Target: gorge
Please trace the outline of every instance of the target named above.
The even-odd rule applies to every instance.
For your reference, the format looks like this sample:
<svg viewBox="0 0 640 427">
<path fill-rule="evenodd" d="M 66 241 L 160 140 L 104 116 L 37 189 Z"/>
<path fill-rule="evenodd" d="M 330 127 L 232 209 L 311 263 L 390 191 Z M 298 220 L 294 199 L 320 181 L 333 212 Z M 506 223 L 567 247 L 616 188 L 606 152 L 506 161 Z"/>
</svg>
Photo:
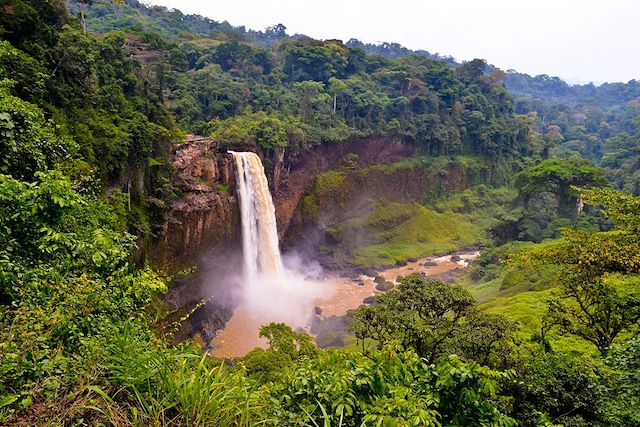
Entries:
<svg viewBox="0 0 640 427">
<path fill-rule="evenodd" d="M 392 289 L 403 275 L 418 274 L 440 277 L 447 274 L 459 275 L 480 252 L 474 251 L 439 257 L 422 257 L 400 266 L 383 268 L 374 276 L 360 273 L 349 276 L 340 275 L 340 271 L 323 272 L 319 266 L 302 264 L 294 252 L 289 258 L 297 261 L 285 266 L 281 257 L 274 207 L 267 179 L 259 156 L 252 152 L 229 152 L 233 157 L 241 221 L 242 255 L 242 276 L 230 281 L 240 288 L 237 305 L 232 307 L 233 313 L 222 329 L 212 331 L 214 336 L 211 343 L 205 343 L 212 355 L 219 358 L 240 357 L 257 347 L 266 347 L 266 341 L 258 336 L 260 327 L 271 322 L 283 322 L 293 328 L 309 331 L 322 337 L 333 336 L 333 342 L 343 342 L 348 312 L 357 308 L 381 291 L 376 277 L 382 277 Z"/>
<path fill-rule="evenodd" d="M 637 82 L 573 86 L 546 75 L 531 77 L 511 70 L 503 71 L 479 58 L 462 62 L 388 43 L 382 45 L 290 35 L 282 24 L 260 31 L 137 1 L 7 0 L 0 10 L 0 424 L 19 427 L 86 426 L 152 427 L 375 425 L 638 427 L 640 332 L 640 86 Z M 434 5 L 422 2 L 429 13 L 417 15 L 414 7 L 387 7 L 376 30 L 383 38 L 395 24 L 412 30 L 398 12 L 452 23 L 438 39 L 468 38 L 505 23 L 473 16 L 473 25 L 460 25 L 464 7 L 447 17 L 437 16 Z M 590 6 L 582 5 L 563 17 L 569 22 Z M 334 14 L 341 9 L 322 4 L 322 11 Z M 540 31 L 543 21 L 529 37 L 539 42 Z M 264 4 L 284 18 L 276 3 Z"/>
</svg>

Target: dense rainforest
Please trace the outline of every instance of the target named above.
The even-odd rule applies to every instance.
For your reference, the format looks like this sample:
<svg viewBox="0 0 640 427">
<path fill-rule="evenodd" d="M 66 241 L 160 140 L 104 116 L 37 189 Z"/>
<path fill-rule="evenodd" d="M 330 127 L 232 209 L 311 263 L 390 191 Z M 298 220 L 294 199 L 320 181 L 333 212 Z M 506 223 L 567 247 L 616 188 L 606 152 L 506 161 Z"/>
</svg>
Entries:
<svg viewBox="0 0 640 427">
<path fill-rule="evenodd" d="M 634 426 L 640 424 L 640 347 L 637 336 L 640 324 L 640 90 L 637 83 L 575 87 L 552 78 L 499 71 L 479 58 L 458 65 L 451 57 L 410 51 L 395 44 L 372 45 L 287 35 L 282 24 L 258 32 L 129 0 L 122 3 L 49 0 L 7 0 L 0 9 L 0 425 L 226 426 L 231 425 Z M 173 181 L 172 155 L 188 134 L 204 135 L 227 149 L 256 151 L 270 170 L 280 159 L 304 155 L 344 142 L 358 144 L 371 139 L 402 141 L 414 150 L 404 160 L 367 165 L 356 155 L 346 155 L 332 170 L 318 171 L 300 212 L 325 228 L 317 253 L 349 265 L 368 266 L 474 245 L 483 248 L 479 258 L 453 284 L 414 274 L 399 279 L 393 288 L 350 313 L 348 330 L 354 344 L 343 348 L 319 348 L 311 335 L 276 322 L 261 327 L 268 346 L 226 362 L 209 356 L 192 341 L 175 342 L 182 323 L 199 308 L 175 316 L 161 297 L 184 272 L 167 271 L 148 255 L 162 241 L 164 217 L 184 191 Z M 356 217 L 330 212 L 339 198 L 363 179 L 380 179 L 379 196 Z M 454 186 L 385 197 L 385 181 L 398 180 L 405 189 L 412 178 L 447 180 L 451 165 L 474 177 Z"/>
</svg>

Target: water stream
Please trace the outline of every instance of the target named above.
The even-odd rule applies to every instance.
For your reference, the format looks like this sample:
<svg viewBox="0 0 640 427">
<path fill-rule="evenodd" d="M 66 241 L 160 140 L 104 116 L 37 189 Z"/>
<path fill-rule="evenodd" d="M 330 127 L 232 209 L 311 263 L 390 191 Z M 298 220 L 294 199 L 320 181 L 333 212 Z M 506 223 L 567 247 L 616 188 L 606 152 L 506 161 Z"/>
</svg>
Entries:
<svg viewBox="0 0 640 427">
<path fill-rule="evenodd" d="M 283 268 L 278 239 L 275 210 L 262 163 L 258 155 L 252 152 L 228 152 L 233 155 L 234 161 L 241 215 L 244 268 L 245 281 L 255 281 L 260 273 L 273 276 L 282 276 Z"/>
</svg>

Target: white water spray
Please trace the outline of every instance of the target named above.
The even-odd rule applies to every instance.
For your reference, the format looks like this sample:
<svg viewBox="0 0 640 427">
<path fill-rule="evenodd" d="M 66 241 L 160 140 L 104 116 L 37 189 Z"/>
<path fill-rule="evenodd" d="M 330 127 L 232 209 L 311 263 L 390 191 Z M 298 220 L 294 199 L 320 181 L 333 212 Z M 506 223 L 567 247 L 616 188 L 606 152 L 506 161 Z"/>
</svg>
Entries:
<svg viewBox="0 0 640 427">
<path fill-rule="evenodd" d="M 213 354 L 219 357 L 242 356 L 257 346 L 263 346 L 267 343 L 258 336 L 260 326 L 273 322 L 283 322 L 294 328 L 307 327 L 312 314 L 315 301 L 330 294 L 333 290 L 318 278 L 322 272 L 318 265 L 304 265 L 291 254 L 283 259 L 280 254 L 274 205 L 269 191 L 268 184 L 260 158 L 254 152 L 229 152 L 234 157 L 236 183 L 242 222 L 243 272 L 240 290 L 242 298 L 235 310 L 233 316 L 223 330 L 219 332 L 214 342 L 215 350 Z"/>
</svg>

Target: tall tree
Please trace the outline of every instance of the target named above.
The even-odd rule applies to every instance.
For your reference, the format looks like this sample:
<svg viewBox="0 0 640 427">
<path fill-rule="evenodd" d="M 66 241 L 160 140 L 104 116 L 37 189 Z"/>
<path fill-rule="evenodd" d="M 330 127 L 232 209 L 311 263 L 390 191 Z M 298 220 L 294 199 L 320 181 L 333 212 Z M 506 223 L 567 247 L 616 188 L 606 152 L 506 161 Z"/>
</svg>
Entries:
<svg viewBox="0 0 640 427">
<path fill-rule="evenodd" d="M 546 321 L 548 325 L 560 327 L 562 332 L 578 336 L 592 343 L 603 356 L 607 354 L 613 342 L 624 332 L 638 333 L 640 325 L 640 281 L 637 275 L 640 271 L 640 198 L 612 190 L 595 189 L 579 191 L 585 203 L 605 206 L 604 216 L 616 222 L 616 228 L 609 232 L 590 232 L 575 230 L 564 231 L 563 239 L 554 245 L 543 247 L 527 255 L 520 257 L 521 261 L 560 265 L 562 269 L 558 279 L 561 289 L 557 297 L 550 301 Z"/>
</svg>

